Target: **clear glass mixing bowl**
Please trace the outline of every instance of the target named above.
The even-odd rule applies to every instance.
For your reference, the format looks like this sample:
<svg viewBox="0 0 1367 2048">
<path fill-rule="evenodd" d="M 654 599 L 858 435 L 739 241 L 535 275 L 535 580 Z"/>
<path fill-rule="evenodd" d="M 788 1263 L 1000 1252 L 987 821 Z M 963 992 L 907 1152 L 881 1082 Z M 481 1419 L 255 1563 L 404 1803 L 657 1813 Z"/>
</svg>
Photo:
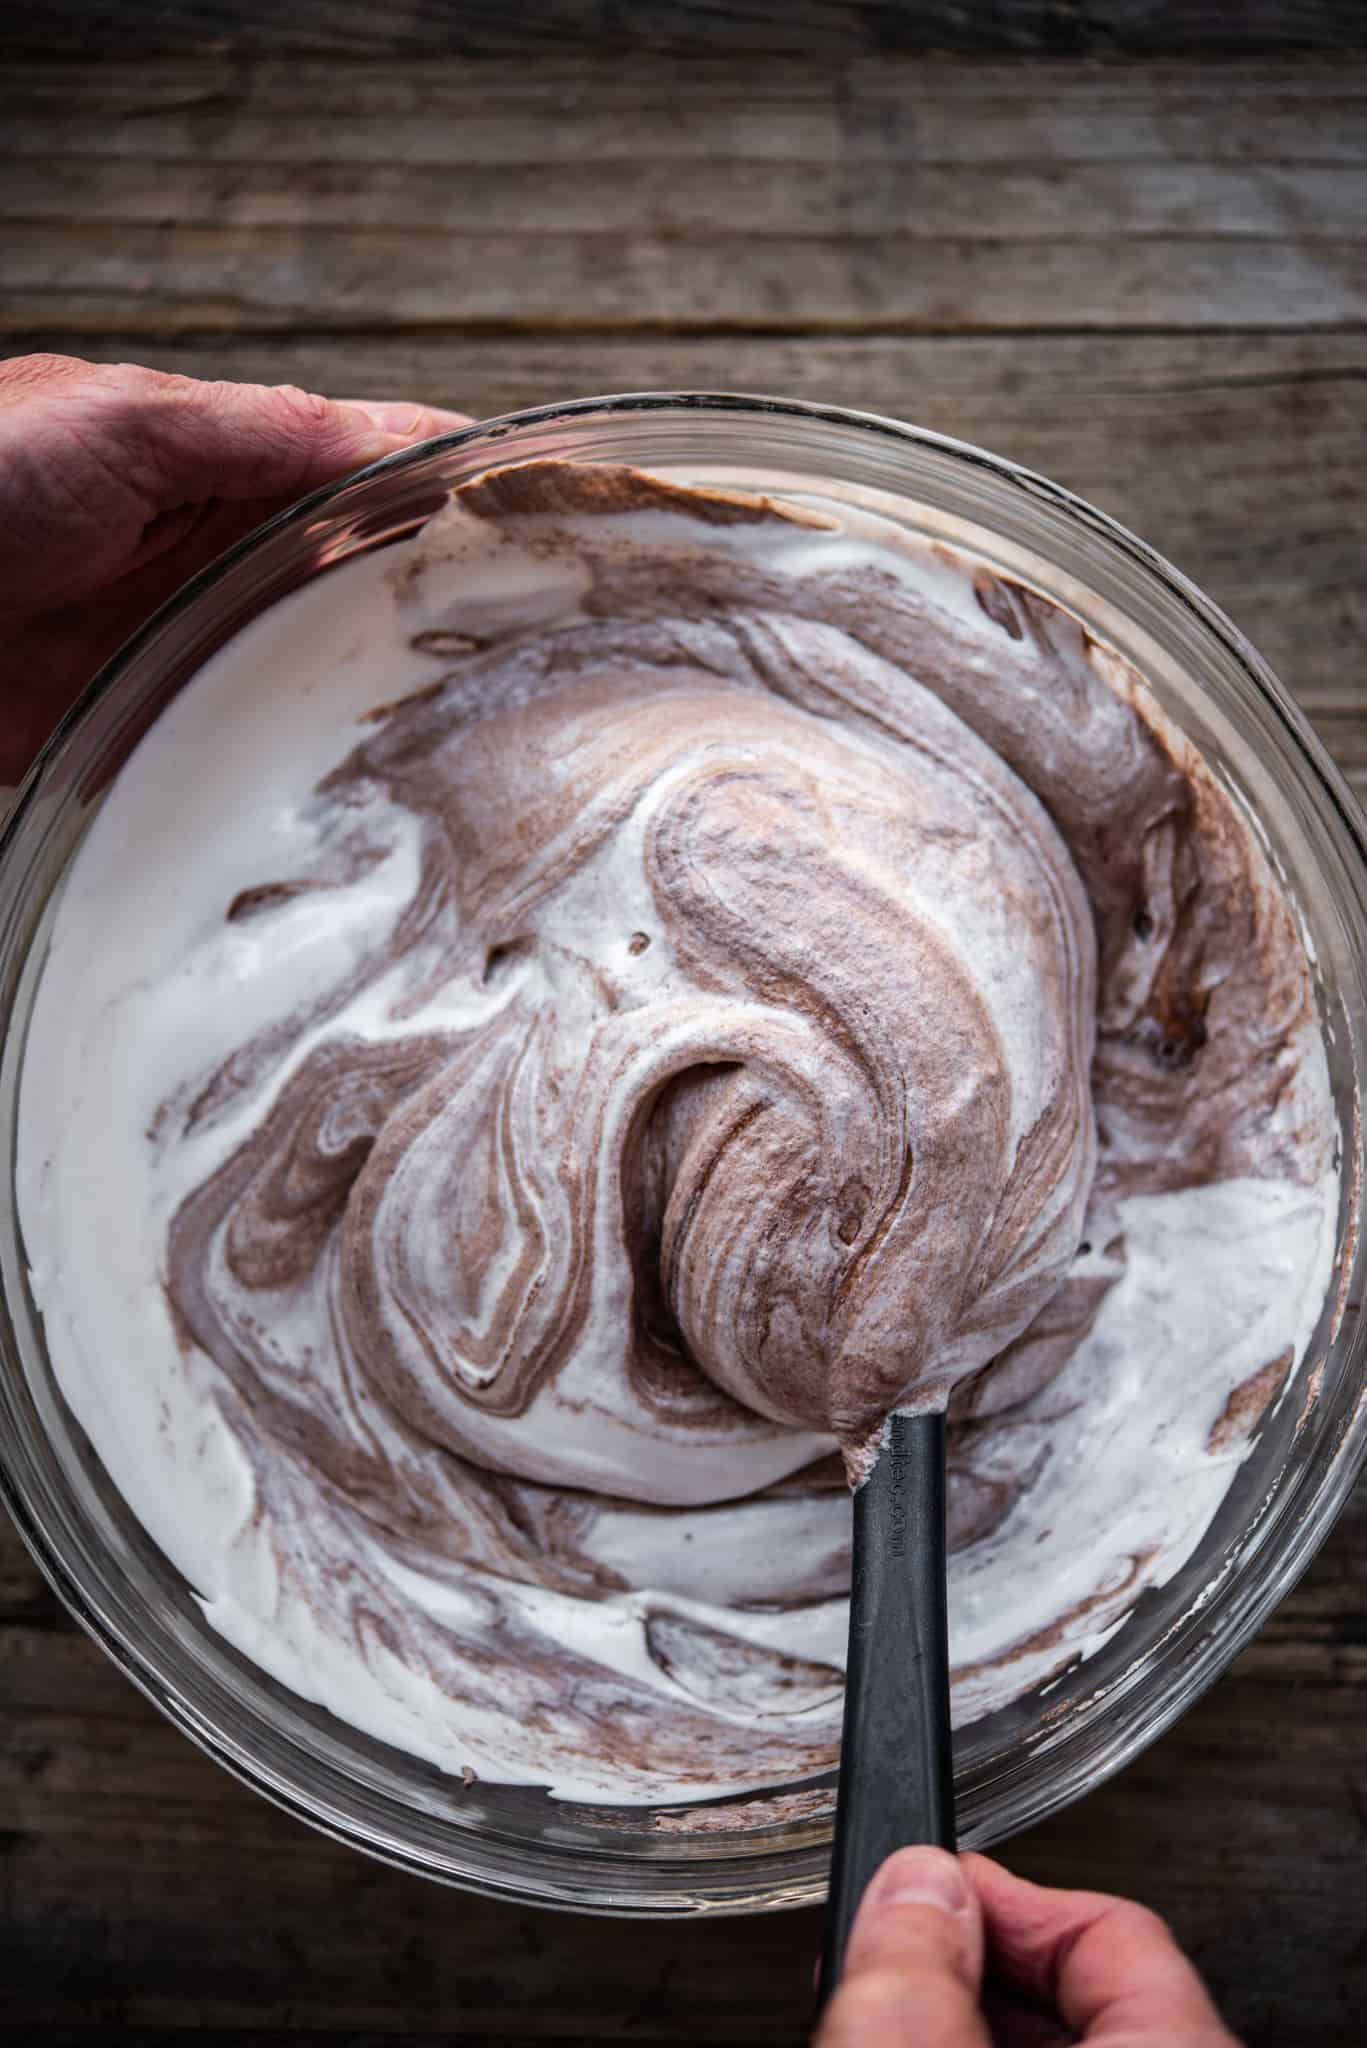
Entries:
<svg viewBox="0 0 1367 2048">
<path fill-rule="evenodd" d="M 792 488 L 866 506 L 977 553 L 1063 602 L 1140 667 L 1169 711 L 1258 819 L 1303 916 L 1313 953 L 1344 1140 L 1340 1264 L 1305 1366 L 1263 1430 L 1197 1555 L 1088 1662 L 957 1736 L 956 1773 L 962 1840 L 979 1846 L 1026 1826 L 1102 1781 L 1152 1741 L 1208 1687 L 1290 1587 L 1328 1531 L 1367 1451 L 1357 1101 L 1367 1039 L 1367 884 L 1363 818 L 1309 727 L 1252 649 L 1212 604 L 1144 544 L 1057 486 L 980 451 L 876 416 L 733 395 L 645 394 L 529 411 L 429 442 L 319 493 L 262 528 L 188 585 L 101 674 L 37 763 L 0 839 L 0 1112 L 8 1171 L 0 1238 L 0 1485 L 22 1532 L 62 1599 L 115 1661 L 191 1737 L 260 1792 L 336 1837 L 416 1871 L 497 1895 L 627 1915 L 761 1910 L 813 1901 L 825 1890 L 833 1780 L 673 1811 L 573 1807 L 523 1789 L 453 1781 L 301 1702 L 228 1647 L 205 1622 L 191 1588 L 153 1545 L 114 1490 L 62 1400 L 29 1292 L 12 1188 L 16 1103 L 27 1025 L 57 886 L 113 775 L 139 737 L 218 645 L 283 594 L 352 556 L 408 536 L 452 487 L 493 464 L 537 457 L 634 463 L 689 479 Z"/>
</svg>

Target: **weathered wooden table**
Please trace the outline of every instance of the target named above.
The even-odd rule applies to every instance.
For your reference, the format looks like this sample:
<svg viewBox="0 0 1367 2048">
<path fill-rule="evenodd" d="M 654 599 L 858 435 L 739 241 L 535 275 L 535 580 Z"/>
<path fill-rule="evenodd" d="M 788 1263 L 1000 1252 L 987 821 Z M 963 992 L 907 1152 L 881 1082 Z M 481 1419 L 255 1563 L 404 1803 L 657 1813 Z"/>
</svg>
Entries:
<svg viewBox="0 0 1367 2048">
<path fill-rule="evenodd" d="M 710 385 L 820 397 L 912 418 L 1050 473 L 1150 537 L 1226 606 L 1291 685 L 1360 791 L 1367 792 L 1367 685 L 1363 673 L 1367 441 L 1367 74 L 1354 59 L 1011 63 L 877 53 L 864 25 L 816 64 L 764 56 L 763 23 L 726 58 L 556 55 L 517 5 L 504 61 L 446 57 L 433 8 L 401 5 L 389 44 L 374 9 L 297 6 L 291 51 L 231 30 L 232 6 L 133 7 L 126 53 L 108 7 L 92 9 L 102 61 L 83 62 L 80 8 L 48 9 L 64 60 L 12 55 L 0 67 L 0 315 L 9 351 L 41 347 L 352 394 L 421 396 L 481 414 L 595 390 Z M 506 1909 L 392 1874 L 287 1820 L 205 1760 L 118 1676 L 59 1609 L 6 1525 L 0 1533 L 0 2024 L 48 2047 L 103 2031 L 132 2042 L 385 2041 L 798 2041 L 804 2036 L 816 1917 L 634 1927 Z M 1367 1494 L 1360 1494 L 1300 1589 L 1204 1703 L 1120 1779 L 1010 1849 L 1026 1873 L 1135 1893 L 1170 1916 L 1241 2030 L 1282 2048 L 1362 2041 L 1367 1983 Z M 1281 9 L 1322 46 L 1331 8 Z M 1072 48 L 1064 17 L 1035 6 L 1020 17 Z M 190 23 L 160 44 L 152 17 Z M 1219 8 L 1192 17 L 1219 44 Z"/>
</svg>

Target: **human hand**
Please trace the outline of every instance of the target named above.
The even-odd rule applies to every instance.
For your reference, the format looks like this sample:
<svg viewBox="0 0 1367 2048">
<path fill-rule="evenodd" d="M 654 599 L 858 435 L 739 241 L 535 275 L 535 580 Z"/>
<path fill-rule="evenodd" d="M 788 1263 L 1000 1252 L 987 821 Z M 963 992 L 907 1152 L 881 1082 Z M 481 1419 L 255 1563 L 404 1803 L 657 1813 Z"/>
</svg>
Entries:
<svg viewBox="0 0 1367 2048">
<path fill-rule="evenodd" d="M 422 438 L 470 423 L 464 416 L 407 402 L 332 401 L 297 389 L 199 381 L 129 365 L 97 365 L 54 355 L 0 361 L 0 636 L 6 676 L 0 725 L 0 783 L 17 783 L 53 727 L 104 662 L 182 583 L 267 517 L 321 485 Z"/>
<path fill-rule="evenodd" d="M 822 2018 L 813 2048 L 1063 2048 L 1079 2042 L 1102 2048 L 1238 2048 L 1164 1922 L 1136 1903 L 1091 1892 L 1055 1890 L 1026 1882 L 980 1854 L 955 1858 L 936 1848 L 902 1849 L 884 1864 L 868 1888 L 851 1931 L 844 1975 Z"/>
</svg>

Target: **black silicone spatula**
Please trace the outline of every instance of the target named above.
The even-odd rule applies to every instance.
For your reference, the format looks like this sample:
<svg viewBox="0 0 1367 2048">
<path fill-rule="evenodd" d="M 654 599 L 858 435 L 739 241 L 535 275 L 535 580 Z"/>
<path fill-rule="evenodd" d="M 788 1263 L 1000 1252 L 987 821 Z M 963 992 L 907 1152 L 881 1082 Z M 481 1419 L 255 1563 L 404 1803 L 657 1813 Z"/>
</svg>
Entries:
<svg viewBox="0 0 1367 2048">
<path fill-rule="evenodd" d="M 909 1843 L 956 1847 L 949 1700 L 945 1558 L 945 1431 L 943 1415 L 894 1416 L 872 1472 L 854 1494 L 849 1648 L 834 1842 L 819 1992 L 822 2004 L 839 1983 L 850 1926 L 865 1886 L 885 1857 Z"/>
</svg>

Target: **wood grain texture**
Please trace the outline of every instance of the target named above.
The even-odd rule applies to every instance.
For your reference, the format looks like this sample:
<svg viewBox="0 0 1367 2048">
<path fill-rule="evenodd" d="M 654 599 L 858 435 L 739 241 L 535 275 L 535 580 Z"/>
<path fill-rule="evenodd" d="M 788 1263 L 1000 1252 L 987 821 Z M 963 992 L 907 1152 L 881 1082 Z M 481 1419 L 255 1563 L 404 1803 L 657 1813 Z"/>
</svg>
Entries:
<svg viewBox="0 0 1367 2048">
<path fill-rule="evenodd" d="M 467 169 L 482 164 L 612 162 L 642 176 L 651 162 L 720 158 L 742 164 L 782 163 L 795 180 L 815 176 L 832 152 L 869 166 L 875 199 L 908 154 L 921 164 L 987 164 L 1026 174 L 1078 163 L 1246 163 L 1270 177 L 1279 163 L 1367 163 L 1360 108 L 1367 97 L 1367 69 L 1361 59 L 1284 64 L 1099 66 L 1077 62 L 963 63 L 937 60 L 855 61 L 830 74 L 793 62 L 744 67 L 703 58 L 680 66 L 628 58 L 612 63 L 554 58 L 526 66 L 376 60 L 357 66 L 297 56 L 54 64 L 12 58 L 0 72 L 7 155 L 350 164 L 361 204 L 375 164 L 411 163 Z"/>
<path fill-rule="evenodd" d="M 1222 603 L 1296 693 L 1361 795 L 1367 796 L 1367 504 L 1367 69 L 1358 61 L 1220 64 L 958 63 L 898 56 L 911 37 L 1062 51 L 1218 47 L 1233 14 L 1216 0 L 992 0 L 981 9 L 755 0 L 724 10 L 692 0 L 656 6 L 290 0 L 270 15 L 222 0 L 43 1 L 0 22 L 0 346 L 138 359 L 185 372 L 435 400 L 481 415 L 600 390 L 721 386 L 829 400 L 912 418 L 1053 475 L 1148 537 Z M 0 2028 L 47 2048 L 109 2040 L 130 2047 L 262 2048 L 285 2040 L 380 2048 L 642 2041 L 801 2042 L 817 1916 L 641 1927 L 500 1908 L 384 1870 L 287 1820 L 208 1762 L 129 1687 L 63 1615 L 7 1526 L 0 1529 Z M 1011 1846 L 1027 1874 L 1137 1894 L 1170 1916 L 1250 2045 L 1359 2048 L 1367 1973 L 1361 1874 L 1367 1859 L 1367 1492 L 1361 1490 L 1305 1580 L 1216 1690 L 1111 1786 Z M 1349 43 L 1367 24 L 1361 8 L 1255 0 L 1237 11 L 1244 49 Z M 449 50 L 518 55 L 516 64 L 425 61 Z M 649 40 L 693 53 L 686 65 L 641 54 Z M 26 61 L 23 48 L 66 51 L 73 62 Z M 825 64 L 785 61 L 797 38 Z"/>
<path fill-rule="evenodd" d="M 351 57 L 394 53 L 473 57 L 537 57 L 576 44 L 589 51 L 639 49 L 682 55 L 707 51 L 827 59 L 858 53 L 916 50 L 1146 56 L 1335 50 L 1364 41 L 1364 19 L 1356 0 L 1037 0 L 848 0 L 749 0 L 723 8 L 708 0 L 439 0 L 393 0 L 381 9 L 364 0 L 289 0 L 266 11 L 249 0 L 30 0 L 4 17 L 1 44 L 86 57 L 94 50 L 147 53 L 182 49 L 256 51 L 289 48 Z"/>
<path fill-rule="evenodd" d="M 1367 322 L 1367 74 L 1336 68 L 1103 73 L 1084 66 L 971 67 L 895 60 L 851 67 L 834 83 L 782 66 L 755 84 L 729 67 L 624 65 L 602 80 L 588 67 L 455 67 L 434 83 L 428 65 L 218 64 L 196 75 L 183 64 L 5 68 L 0 93 L 8 156 L 0 177 L 0 321 L 90 333 L 384 327 L 560 331 L 916 332 L 1347 328 Z"/>
</svg>

